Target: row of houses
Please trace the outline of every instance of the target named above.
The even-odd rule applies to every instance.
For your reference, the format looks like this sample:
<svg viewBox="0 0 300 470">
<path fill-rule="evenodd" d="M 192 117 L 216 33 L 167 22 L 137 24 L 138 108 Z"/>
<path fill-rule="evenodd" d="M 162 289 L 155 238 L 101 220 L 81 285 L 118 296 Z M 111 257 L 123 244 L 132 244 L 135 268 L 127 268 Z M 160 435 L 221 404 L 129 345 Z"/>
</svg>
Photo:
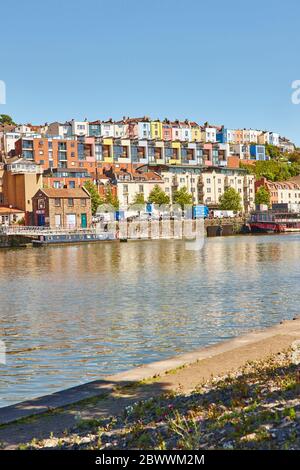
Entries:
<svg viewBox="0 0 300 470">
<path fill-rule="evenodd" d="M 56 168 L 68 169 L 77 168 L 85 169 L 91 172 L 95 172 L 96 168 L 101 168 L 108 164 L 117 164 L 139 166 L 143 164 L 155 164 L 205 166 L 233 166 L 233 162 L 239 167 L 239 160 L 267 160 L 265 145 L 251 144 L 206 143 L 139 139 L 90 137 L 75 138 L 45 137 L 38 135 L 27 135 L 17 138 L 15 134 L 8 133 L 3 136 L 5 148 L 8 150 L 6 159 L 12 156 L 18 156 L 41 165 L 44 170 Z"/>
<path fill-rule="evenodd" d="M 256 181 L 255 186 L 256 192 L 260 187 L 264 187 L 268 191 L 270 195 L 270 204 L 300 204 L 300 174 L 299 176 L 294 177 L 287 181 L 280 182 L 276 182 L 270 181 L 265 178 L 262 178 Z"/>
<path fill-rule="evenodd" d="M 159 186 L 169 197 L 171 202 L 176 191 L 185 187 L 192 197 L 193 204 L 204 204 L 211 208 L 217 208 L 220 198 L 227 188 L 232 187 L 239 193 L 244 212 L 247 213 L 255 208 L 255 193 L 262 185 L 269 191 L 271 204 L 285 203 L 292 204 L 300 203 L 300 178 L 296 177 L 284 182 L 271 182 L 263 178 L 255 182 L 255 176 L 249 174 L 241 168 L 232 168 L 216 166 L 204 167 L 194 167 L 186 165 L 176 166 L 146 164 L 130 169 L 113 165 L 104 169 L 94 178 L 86 172 L 76 173 L 76 184 L 70 184 L 75 178 L 73 171 L 67 170 L 61 175 L 64 185 L 49 185 L 54 177 L 43 171 L 40 165 L 23 159 L 14 158 L 7 163 L 0 165 L 0 224 L 14 223 L 24 218 L 27 225 L 43 225 L 85 227 L 90 225 L 91 221 L 90 201 L 80 201 L 89 197 L 84 187 L 85 181 L 92 181 L 100 195 L 104 196 L 108 190 L 118 199 L 121 209 L 127 209 L 136 199 L 140 194 L 146 202 L 155 186 Z M 52 200 L 42 202 L 43 198 Z M 38 193 L 39 197 L 35 198 Z"/>
<path fill-rule="evenodd" d="M 157 140 L 167 142 L 188 142 L 232 144 L 258 144 L 262 145 L 269 144 L 277 146 L 281 148 L 283 152 L 290 152 L 294 150 L 294 144 L 285 137 L 281 137 L 278 133 L 271 131 L 265 131 L 253 129 L 230 129 L 223 126 L 212 125 L 207 122 L 202 125 L 187 119 L 183 121 L 178 120 L 172 121 L 165 119 L 162 121 L 158 119 L 154 120 L 146 116 L 135 118 L 123 117 L 123 120 L 115 121 L 111 119 L 107 120 L 88 121 L 86 118 L 84 121 L 71 120 L 64 123 L 58 122 L 47 123 L 43 125 L 34 126 L 30 124 L 14 126 L 6 126 L 5 133 L 9 133 L 10 137 L 4 145 L 4 151 L 8 154 L 13 150 L 14 144 L 13 140 L 16 140 L 22 136 L 27 135 L 51 136 L 63 139 L 72 138 L 95 137 L 123 139 L 152 140 Z"/>
<path fill-rule="evenodd" d="M 86 182 L 91 181 L 101 196 L 106 196 L 108 189 L 119 200 L 120 208 L 127 209 L 135 200 L 137 195 L 142 195 L 146 202 L 152 190 L 157 185 L 167 194 L 172 202 L 175 191 L 185 187 L 191 195 L 193 204 L 205 204 L 211 207 L 217 207 L 220 197 L 227 187 L 233 187 L 240 195 L 244 209 L 247 213 L 254 206 L 255 198 L 254 176 L 248 175 L 244 169 L 215 166 L 206 167 L 183 165 L 172 166 L 163 164 L 149 165 L 145 164 L 135 168 L 121 167 L 113 164 L 101 170 L 94 176 L 85 171 L 68 169 L 60 169 L 43 171 L 42 167 L 34 162 L 15 157 L 3 165 L 0 175 L 1 184 L 0 189 L 0 205 L 22 211 L 27 225 L 36 223 L 36 219 L 32 218 L 33 209 L 32 204 L 32 199 L 39 189 L 62 191 L 71 191 L 84 188 Z"/>
</svg>

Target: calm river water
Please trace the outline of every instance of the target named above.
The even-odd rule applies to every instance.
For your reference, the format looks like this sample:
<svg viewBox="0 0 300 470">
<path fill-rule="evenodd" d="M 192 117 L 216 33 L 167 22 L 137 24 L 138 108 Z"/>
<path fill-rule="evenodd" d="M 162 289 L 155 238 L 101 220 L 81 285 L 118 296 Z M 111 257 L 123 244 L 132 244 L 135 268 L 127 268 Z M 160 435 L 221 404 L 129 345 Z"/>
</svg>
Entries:
<svg viewBox="0 0 300 470">
<path fill-rule="evenodd" d="M 124 243 L 104 243 L 76 246 L 0 251 L 0 340 L 4 340 L 7 350 L 7 365 L 0 365 L 0 407 L 99 378 L 106 374 L 128 369 L 137 365 L 158 360 L 232 337 L 254 328 L 270 325 L 299 313 L 300 295 L 299 289 L 300 269 L 300 234 L 291 235 L 247 236 L 207 239 L 202 251 L 187 251 L 183 241 L 139 241 Z"/>
</svg>

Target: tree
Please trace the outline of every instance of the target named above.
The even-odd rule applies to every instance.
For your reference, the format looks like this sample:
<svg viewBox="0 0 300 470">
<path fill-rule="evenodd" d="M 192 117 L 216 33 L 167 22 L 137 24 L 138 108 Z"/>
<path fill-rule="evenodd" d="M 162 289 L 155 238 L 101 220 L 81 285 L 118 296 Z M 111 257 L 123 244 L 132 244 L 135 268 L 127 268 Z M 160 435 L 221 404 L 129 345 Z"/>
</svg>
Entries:
<svg viewBox="0 0 300 470">
<path fill-rule="evenodd" d="M 86 181 L 84 185 L 84 186 L 90 194 L 91 198 L 92 214 L 95 215 L 99 206 L 105 202 L 101 197 L 98 192 L 97 188 L 93 182 L 91 181 Z"/>
<path fill-rule="evenodd" d="M 15 124 L 11 116 L 4 114 L 0 114 L 0 124 L 15 125 Z"/>
<path fill-rule="evenodd" d="M 153 203 L 158 205 L 169 204 L 170 202 L 170 197 L 157 185 L 155 185 L 151 192 L 150 192 L 148 200 L 149 203 Z"/>
<path fill-rule="evenodd" d="M 105 199 L 105 203 L 112 205 L 117 211 L 119 208 L 119 201 L 117 197 L 118 196 L 113 195 L 113 193 L 110 186 L 108 186 L 106 190 Z"/>
<path fill-rule="evenodd" d="M 264 186 L 260 186 L 255 195 L 255 204 L 258 205 L 263 204 L 269 206 L 270 204 L 270 194 Z"/>
<path fill-rule="evenodd" d="M 141 204 L 139 205 L 145 204 L 144 194 L 142 193 L 136 193 L 134 197 L 134 199 L 133 203 L 136 204 Z"/>
<path fill-rule="evenodd" d="M 241 202 L 241 196 L 234 188 L 230 187 L 225 190 L 223 194 L 219 199 L 219 206 L 221 210 L 230 210 L 238 212 L 242 209 Z"/>
<path fill-rule="evenodd" d="M 180 209 L 184 209 L 184 206 L 191 205 L 193 201 L 192 195 L 188 192 L 187 187 L 186 188 L 185 186 L 180 189 L 176 191 L 175 192 L 173 198 L 173 202 L 177 204 L 182 208 Z"/>
<path fill-rule="evenodd" d="M 248 173 L 255 175 L 257 180 L 264 177 L 268 180 L 273 181 L 282 181 L 287 180 L 292 177 L 298 175 L 300 172 L 300 162 L 286 163 L 273 160 L 267 161 L 256 161 L 254 165 L 248 165 L 240 164 L 241 168 L 245 168 Z"/>
<path fill-rule="evenodd" d="M 300 153 L 299 149 L 296 149 L 296 150 L 288 155 L 288 160 L 293 163 L 298 163 L 299 165 L 300 161 Z"/>
<path fill-rule="evenodd" d="M 266 153 L 270 158 L 275 160 L 279 160 L 281 156 L 281 153 L 278 147 L 271 144 L 266 143 L 265 145 Z"/>
</svg>

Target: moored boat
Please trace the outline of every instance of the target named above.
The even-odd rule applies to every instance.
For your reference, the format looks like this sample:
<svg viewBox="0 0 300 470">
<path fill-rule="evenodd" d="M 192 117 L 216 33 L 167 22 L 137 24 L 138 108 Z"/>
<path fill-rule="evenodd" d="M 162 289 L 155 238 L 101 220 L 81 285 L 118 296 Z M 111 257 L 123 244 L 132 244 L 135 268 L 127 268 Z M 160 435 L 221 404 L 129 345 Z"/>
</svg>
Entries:
<svg viewBox="0 0 300 470">
<path fill-rule="evenodd" d="M 289 232 L 300 232 L 300 214 L 288 211 L 280 212 L 272 210 L 266 211 L 259 211 L 252 213 L 249 221 L 249 225 L 252 232 L 278 233 Z"/>
<path fill-rule="evenodd" d="M 93 233 L 78 233 L 64 233 L 60 234 L 60 233 L 51 234 L 39 235 L 38 239 L 32 241 L 33 246 L 38 247 L 36 246 L 52 245 L 57 244 L 88 243 L 101 241 L 116 240 L 115 234 L 111 232 Z"/>
</svg>

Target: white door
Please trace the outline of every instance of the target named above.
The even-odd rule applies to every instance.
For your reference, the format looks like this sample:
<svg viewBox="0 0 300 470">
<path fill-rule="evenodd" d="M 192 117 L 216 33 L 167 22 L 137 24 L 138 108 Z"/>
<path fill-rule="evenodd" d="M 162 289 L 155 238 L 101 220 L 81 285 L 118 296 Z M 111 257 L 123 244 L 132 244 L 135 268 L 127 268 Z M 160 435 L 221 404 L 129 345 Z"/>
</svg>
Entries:
<svg viewBox="0 0 300 470">
<path fill-rule="evenodd" d="M 56 214 L 55 217 L 55 226 L 56 228 L 61 227 L 61 216 L 60 214 Z"/>
<path fill-rule="evenodd" d="M 74 214 L 67 214 L 67 227 L 70 228 L 75 228 L 76 226 L 76 215 Z"/>
</svg>

